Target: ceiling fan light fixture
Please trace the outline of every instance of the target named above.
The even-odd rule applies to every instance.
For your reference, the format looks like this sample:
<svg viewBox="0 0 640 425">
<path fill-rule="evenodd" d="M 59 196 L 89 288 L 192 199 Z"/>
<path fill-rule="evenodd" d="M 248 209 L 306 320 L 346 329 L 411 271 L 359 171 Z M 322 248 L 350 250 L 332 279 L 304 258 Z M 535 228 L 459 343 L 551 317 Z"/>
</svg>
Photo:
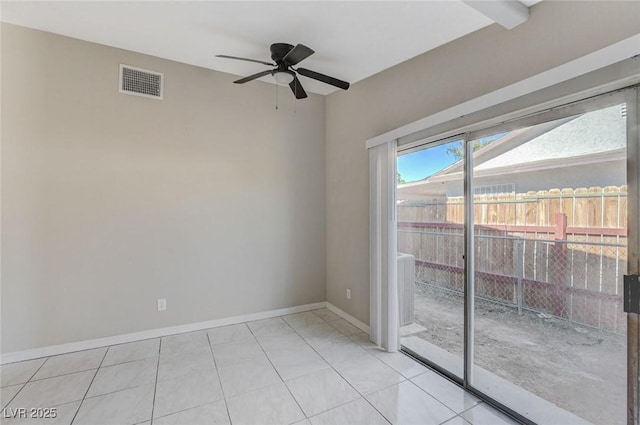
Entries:
<svg viewBox="0 0 640 425">
<path fill-rule="evenodd" d="M 349 83 L 314 71 L 302 68 L 292 68 L 315 52 L 308 47 L 301 44 L 295 46 L 285 43 L 275 43 L 270 46 L 271 58 L 275 63 L 271 63 L 258 60 L 226 55 L 215 55 L 218 57 L 260 63 L 274 68 L 262 71 L 235 81 L 234 84 L 243 84 L 263 77 L 270 74 L 273 76 L 276 81 L 277 85 L 288 85 L 296 99 L 303 99 L 308 97 L 308 96 L 296 75 L 299 74 L 326 84 L 345 90 L 349 88 Z"/>
<path fill-rule="evenodd" d="M 277 71 L 273 73 L 273 75 L 277 83 L 283 85 L 288 85 L 293 81 L 295 77 L 293 72 L 289 71 Z"/>
</svg>

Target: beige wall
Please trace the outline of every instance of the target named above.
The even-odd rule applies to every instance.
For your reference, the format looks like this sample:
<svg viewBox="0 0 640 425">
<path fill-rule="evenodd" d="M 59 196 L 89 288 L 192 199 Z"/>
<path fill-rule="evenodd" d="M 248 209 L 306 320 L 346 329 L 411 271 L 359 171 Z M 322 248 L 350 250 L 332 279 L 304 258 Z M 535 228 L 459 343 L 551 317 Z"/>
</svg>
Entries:
<svg viewBox="0 0 640 425">
<path fill-rule="evenodd" d="M 532 7 L 530 21 L 510 31 L 494 25 L 415 58 L 325 98 L 314 95 L 294 108 L 280 95 L 281 109 L 274 111 L 274 86 L 257 82 L 243 86 L 232 85 L 234 76 L 2 23 L 2 220 L 1 353 L 231 316 L 326 300 L 367 323 L 369 318 L 368 161 L 364 140 L 592 52 L 638 32 L 640 2 L 544 2 Z M 120 62 L 165 73 L 165 98 L 162 102 L 118 94 L 116 88 Z M 167 298 L 167 312 L 156 312 L 156 298 Z M 345 289 L 352 289 L 352 300 L 345 300 Z"/>
<path fill-rule="evenodd" d="M 364 143 L 367 139 L 534 75 L 582 56 L 640 32 L 640 2 L 569 2 L 545 1 L 531 8 L 530 20 L 512 31 L 493 25 L 394 67 L 356 84 L 347 92 L 339 92 L 329 95 L 326 100 L 327 256 L 327 300 L 365 323 L 369 322 L 369 191 L 368 158 Z M 346 288 L 351 288 L 352 300 L 345 300 Z"/>
<path fill-rule="evenodd" d="M 281 308 L 325 300 L 325 97 L 313 95 L 293 108 L 292 96 L 280 95 L 280 111 L 274 111 L 274 85 L 258 82 L 237 87 L 230 75 L 2 23 L 2 305 L 2 353 Z M 166 81 L 163 102 L 117 93 L 117 81 L 120 62 L 164 73 Z M 167 298 L 167 312 L 156 312 L 156 299 Z"/>
</svg>

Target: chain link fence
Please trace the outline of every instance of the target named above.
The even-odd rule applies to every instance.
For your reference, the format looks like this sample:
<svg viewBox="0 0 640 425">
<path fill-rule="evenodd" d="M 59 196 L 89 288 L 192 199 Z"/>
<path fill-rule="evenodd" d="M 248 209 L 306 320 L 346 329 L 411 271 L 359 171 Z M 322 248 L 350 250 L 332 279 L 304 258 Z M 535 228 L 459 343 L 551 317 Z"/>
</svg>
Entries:
<svg viewBox="0 0 640 425">
<path fill-rule="evenodd" d="M 493 231 L 477 229 L 475 239 L 474 263 L 475 267 L 474 290 L 477 298 L 513 307 L 519 311 L 528 310 L 536 312 L 542 317 L 551 316 L 616 333 L 626 333 L 626 324 L 622 302 L 622 277 L 626 271 L 627 250 L 624 238 L 617 236 L 566 235 L 566 239 L 553 239 L 553 234 L 545 233 L 540 234 L 500 235 Z M 428 227 L 398 229 L 398 248 L 400 252 L 408 253 L 416 256 L 416 281 L 439 289 L 463 294 L 464 284 L 464 261 L 463 256 L 464 240 L 461 228 L 435 225 Z"/>
</svg>

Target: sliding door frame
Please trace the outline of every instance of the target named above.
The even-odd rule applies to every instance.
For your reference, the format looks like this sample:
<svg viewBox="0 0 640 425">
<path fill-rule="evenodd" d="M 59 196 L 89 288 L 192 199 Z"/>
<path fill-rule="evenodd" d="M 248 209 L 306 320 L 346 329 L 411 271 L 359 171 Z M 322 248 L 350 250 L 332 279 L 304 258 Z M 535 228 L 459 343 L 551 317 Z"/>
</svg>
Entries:
<svg viewBox="0 0 640 425">
<path fill-rule="evenodd" d="M 627 275 L 640 274 L 640 156 L 640 87 L 636 86 L 635 90 L 627 94 L 627 169 L 628 203 L 627 209 L 628 223 L 628 260 Z M 640 424 L 640 365 L 639 361 L 640 345 L 640 337 L 639 314 L 627 313 L 627 424 Z"/>
<path fill-rule="evenodd" d="M 475 395 L 522 423 L 536 425 L 533 421 L 500 402 L 473 385 L 474 351 L 474 240 L 473 165 L 473 141 L 483 137 L 586 113 L 618 104 L 626 103 L 627 117 L 627 164 L 628 208 L 627 220 L 628 238 L 628 255 L 627 274 L 640 274 L 640 192 L 640 132 L 638 127 L 640 108 L 640 92 L 639 85 L 634 85 L 522 116 L 504 121 L 498 124 L 468 132 L 454 137 L 463 140 L 465 148 L 464 163 L 464 220 L 464 355 L 463 362 L 464 366 L 462 379 L 453 373 L 409 350 L 402 347 L 403 351 L 426 364 L 438 372 L 462 386 Z M 640 424 L 640 365 L 639 361 L 640 343 L 640 321 L 638 315 L 629 313 L 627 317 L 627 353 L 628 363 L 627 386 L 627 424 Z M 433 147 L 453 139 L 453 136 L 440 139 L 434 137 L 422 143 L 416 142 L 398 147 L 397 152 L 415 151 L 422 148 Z"/>
</svg>

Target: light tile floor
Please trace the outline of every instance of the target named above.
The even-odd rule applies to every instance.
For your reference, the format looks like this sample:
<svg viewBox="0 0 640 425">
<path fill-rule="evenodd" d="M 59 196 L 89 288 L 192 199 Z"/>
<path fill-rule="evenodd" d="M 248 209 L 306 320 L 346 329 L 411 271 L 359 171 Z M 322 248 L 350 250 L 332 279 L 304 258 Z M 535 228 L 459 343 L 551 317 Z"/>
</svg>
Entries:
<svg viewBox="0 0 640 425">
<path fill-rule="evenodd" d="M 365 333 L 330 311 L 323 309 L 297 314 L 62 355 L 0 366 L 2 424 L 115 425 L 285 424 L 326 425 L 384 424 L 511 425 L 516 423 L 455 385 L 401 353 L 387 353 L 372 344 Z M 12 417 L 24 407 L 29 417 L 31 408 L 55 409 L 57 417 L 46 419 Z"/>
</svg>

